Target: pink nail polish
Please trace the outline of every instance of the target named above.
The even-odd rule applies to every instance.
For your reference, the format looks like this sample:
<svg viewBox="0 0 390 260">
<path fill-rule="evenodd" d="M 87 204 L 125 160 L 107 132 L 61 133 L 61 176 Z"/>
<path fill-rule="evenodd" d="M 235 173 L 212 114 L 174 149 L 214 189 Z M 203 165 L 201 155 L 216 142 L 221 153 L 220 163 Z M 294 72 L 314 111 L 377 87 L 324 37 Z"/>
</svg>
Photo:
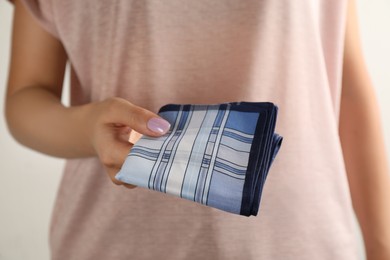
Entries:
<svg viewBox="0 0 390 260">
<path fill-rule="evenodd" d="M 147 127 L 152 131 L 159 134 L 165 134 L 170 128 L 170 124 L 166 120 L 159 118 L 151 118 L 147 123 Z"/>
</svg>

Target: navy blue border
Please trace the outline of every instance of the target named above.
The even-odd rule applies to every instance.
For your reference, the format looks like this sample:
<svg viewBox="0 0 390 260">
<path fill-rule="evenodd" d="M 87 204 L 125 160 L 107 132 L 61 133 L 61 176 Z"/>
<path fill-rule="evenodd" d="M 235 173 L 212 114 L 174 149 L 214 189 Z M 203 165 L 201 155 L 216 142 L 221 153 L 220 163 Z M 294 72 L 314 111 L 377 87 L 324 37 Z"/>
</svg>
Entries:
<svg viewBox="0 0 390 260">
<path fill-rule="evenodd" d="M 263 187 L 270 167 L 281 145 L 283 138 L 280 136 L 274 133 L 276 123 L 278 108 L 271 102 L 228 102 L 230 103 L 215 104 L 210 105 L 202 104 L 167 104 L 160 108 L 159 112 L 178 111 L 183 106 L 183 110 L 187 111 L 192 107 L 196 110 L 206 110 L 213 106 L 217 109 L 225 110 L 228 104 L 229 104 L 232 111 L 249 112 L 259 113 L 259 118 L 255 130 L 253 142 L 251 147 L 248 165 L 244 183 L 240 214 L 246 216 L 257 215 L 259 209 Z"/>
<path fill-rule="evenodd" d="M 230 110 L 238 111 L 243 112 L 259 112 L 264 110 L 265 109 L 267 110 L 276 107 L 273 103 L 269 102 L 227 102 L 229 103 L 213 104 L 209 105 L 201 104 L 168 104 L 163 106 L 159 109 L 159 113 L 161 112 L 176 111 L 180 110 L 181 105 L 185 107 L 183 108 L 189 109 L 188 107 L 194 106 L 195 111 L 196 110 L 209 110 L 211 106 L 215 106 L 218 110 L 219 109 L 223 110 L 226 109 L 227 105 L 230 105 Z"/>
<path fill-rule="evenodd" d="M 240 214 L 246 216 L 252 215 L 256 216 L 258 212 L 263 188 L 270 164 L 271 159 L 271 151 L 275 150 L 270 148 L 275 144 L 271 141 L 273 140 L 277 114 L 277 107 L 269 103 L 263 106 L 263 111 L 259 111 L 259 120 L 258 120 L 250 153 L 247 171 L 244 186 Z"/>
</svg>

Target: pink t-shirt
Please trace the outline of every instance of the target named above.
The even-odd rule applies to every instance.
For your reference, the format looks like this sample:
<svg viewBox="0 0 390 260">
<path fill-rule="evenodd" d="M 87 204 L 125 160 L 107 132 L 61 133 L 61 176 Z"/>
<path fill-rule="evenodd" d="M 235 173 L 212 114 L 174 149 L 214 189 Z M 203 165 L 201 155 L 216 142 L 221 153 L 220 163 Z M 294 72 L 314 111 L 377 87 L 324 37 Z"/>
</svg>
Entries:
<svg viewBox="0 0 390 260">
<path fill-rule="evenodd" d="M 354 219 L 338 132 L 346 0 L 320 0 L 302 1 L 280 0 L 195 0 L 130 0 L 122 1 L 64 0 L 24 1 L 44 27 L 62 42 L 68 54 L 72 69 L 71 78 L 71 97 L 73 106 L 114 96 L 124 97 L 135 104 L 156 112 L 160 106 L 169 103 L 216 103 L 234 101 L 270 101 L 280 106 L 276 132 L 284 136 L 284 143 L 269 173 L 263 194 L 259 216 L 248 218 L 227 213 L 153 191 L 140 188 L 129 190 L 112 184 L 97 158 L 68 160 L 53 213 L 50 235 L 50 246 L 53 259 L 292 259 L 306 260 L 357 259 L 357 245 L 355 236 Z"/>
</svg>

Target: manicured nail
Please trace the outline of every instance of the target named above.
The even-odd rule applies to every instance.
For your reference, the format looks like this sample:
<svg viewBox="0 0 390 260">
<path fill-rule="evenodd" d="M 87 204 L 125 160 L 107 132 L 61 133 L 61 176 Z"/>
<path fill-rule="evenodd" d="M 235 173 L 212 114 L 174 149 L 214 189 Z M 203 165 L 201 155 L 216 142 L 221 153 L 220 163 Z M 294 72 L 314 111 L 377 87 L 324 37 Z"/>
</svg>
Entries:
<svg viewBox="0 0 390 260">
<path fill-rule="evenodd" d="M 159 118 L 151 118 L 147 123 L 147 127 L 152 131 L 159 134 L 165 134 L 170 128 L 170 124 L 166 120 Z"/>
</svg>

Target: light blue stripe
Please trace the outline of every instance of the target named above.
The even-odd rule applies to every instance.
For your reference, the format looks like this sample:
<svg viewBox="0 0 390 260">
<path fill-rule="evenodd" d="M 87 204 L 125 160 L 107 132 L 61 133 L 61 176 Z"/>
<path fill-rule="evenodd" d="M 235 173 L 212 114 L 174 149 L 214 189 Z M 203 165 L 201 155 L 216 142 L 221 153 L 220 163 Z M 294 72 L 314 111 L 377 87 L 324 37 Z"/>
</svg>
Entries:
<svg viewBox="0 0 390 260">
<path fill-rule="evenodd" d="M 174 135 L 178 126 L 180 120 L 179 120 L 182 113 L 182 107 L 181 105 L 179 112 L 178 110 L 178 115 L 177 115 L 175 124 L 169 136 L 165 141 L 162 147 L 161 148 L 160 153 L 152 170 L 149 179 L 149 188 L 154 187 L 154 182 L 155 176 L 159 167 L 158 167 L 161 160 L 165 151 L 167 145 Z"/>
<path fill-rule="evenodd" d="M 218 110 L 208 110 L 206 114 L 203 122 L 199 130 L 197 138 L 195 140 L 191 155 L 184 180 L 182 189 L 181 196 L 188 199 L 193 200 L 195 199 L 195 191 L 201 165 L 202 165 L 203 157 L 207 144 L 207 140 L 211 132 L 212 128 L 210 127 L 213 123 L 218 113 Z"/>
<path fill-rule="evenodd" d="M 221 139 L 221 145 L 223 145 L 227 147 L 235 150 L 239 152 L 243 152 L 250 153 L 250 150 L 252 145 L 253 139 L 251 143 L 246 143 L 230 137 L 228 137 L 224 135 Z"/>
<path fill-rule="evenodd" d="M 181 140 L 186 133 L 189 123 L 190 123 L 193 112 L 194 107 L 191 107 L 190 111 L 185 111 L 182 115 L 183 117 L 186 112 L 187 114 L 187 116 L 182 130 L 179 136 L 172 149 L 172 153 L 164 172 L 164 174 L 161 186 L 161 190 L 165 193 L 167 189 L 167 185 L 171 169 L 172 168 L 172 164 L 174 161 L 177 150 L 178 147 L 181 141 Z M 182 183 L 178 184 L 181 188 Z"/>
<path fill-rule="evenodd" d="M 253 134 L 249 134 L 239 131 L 238 130 L 226 127 L 224 128 L 224 132 L 229 132 L 234 133 L 243 137 L 249 138 L 253 139 L 254 137 L 254 135 Z"/>
<path fill-rule="evenodd" d="M 229 166 L 239 170 L 247 170 L 247 165 L 239 165 L 227 160 L 223 158 L 221 158 L 217 156 L 216 161 L 217 162 L 222 163 Z"/>
<path fill-rule="evenodd" d="M 203 189 L 202 204 L 208 205 L 207 204 L 207 198 L 209 190 L 215 160 L 217 156 L 219 146 L 217 145 L 216 145 L 213 152 L 212 156 L 206 179 L 205 186 L 204 191 Z M 215 143 L 218 144 L 220 143 L 220 140 L 222 136 L 223 130 L 227 121 L 229 115 L 230 109 L 230 105 L 227 106 L 227 107 L 220 126 L 216 139 Z"/>
<path fill-rule="evenodd" d="M 237 140 L 242 142 L 251 144 L 253 140 L 253 137 L 249 138 L 248 137 L 244 137 L 236 133 L 231 132 L 227 131 L 224 131 L 224 136 L 226 136 Z"/>
<path fill-rule="evenodd" d="M 224 169 L 224 170 L 232 172 L 233 174 L 240 175 L 245 175 L 246 173 L 246 169 L 238 169 L 236 168 L 223 163 L 217 160 L 216 160 L 215 164 L 215 168 L 217 168 Z"/>
<path fill-rule="evenodd" d="M 217 172 L 221 174 L 223 174 L 234 179 L 237 179 L 241 181 L 245 180 L 245 175 L 237 175 L 233 173 L 230 171 L 217 167 L 215 167 L 214 170 L 213 174 L 215 174 Z"/>
</svg>

